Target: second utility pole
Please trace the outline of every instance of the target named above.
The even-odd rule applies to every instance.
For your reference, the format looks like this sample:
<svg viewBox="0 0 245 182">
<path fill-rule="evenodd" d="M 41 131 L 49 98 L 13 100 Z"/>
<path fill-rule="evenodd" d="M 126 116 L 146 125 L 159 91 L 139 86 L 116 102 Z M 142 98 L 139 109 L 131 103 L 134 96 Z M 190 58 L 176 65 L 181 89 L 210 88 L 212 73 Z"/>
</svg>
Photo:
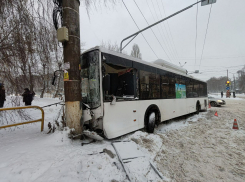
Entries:
<svg viewBox="0 0 245 182">
<path fill-rule="evenodd" d="M 68 74 L 66 72 L 66 78 L 64 82 L 65 98 L 65 115 L 67 126 L 70 128 L 74 128 L 76 134 L 82 134 L 82 127 L 81 123 L 82 111 L 80 104 L 81 100 L 80 74 L 79 68 L 80 60 L 80 33 L 79 16 L 79 12 L 80 0 L 63 0 L 62 4 L 63 10 L 63 20 L 62 25 L 68 28 L 68 32 L 69 40 L 63 44 L 64 48 L 64 63 L 71 66 L 68 66 L 67 70 Z"/>
</svg>

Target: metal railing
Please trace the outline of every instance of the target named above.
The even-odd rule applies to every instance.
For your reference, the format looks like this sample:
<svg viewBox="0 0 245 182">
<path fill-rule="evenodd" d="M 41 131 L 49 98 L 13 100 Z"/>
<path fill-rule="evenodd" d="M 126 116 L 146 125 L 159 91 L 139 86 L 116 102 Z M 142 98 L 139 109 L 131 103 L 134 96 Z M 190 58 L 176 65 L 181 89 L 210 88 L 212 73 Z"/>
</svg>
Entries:
<svg viewBox="0 0 245 182">
<path fill-rule="evenodd" d="M 42 118 L 40 119 L 35 120 L 26 122 L 12 124 L 10 125 L 0 126 L 0 129 L 10 127 L 21 125 L 32 123 L 36 122 L 40 122 L 41 120 L 41 132 L 43 131 L 44 125 L 44 111 L 41 107 L 37 106 L 24 106 L 26 107 L 21 107 L 5 108 L 1 108 L 0 111 L 13 110 L 25 109 L 36 108 L 40 110 L 41 110 L 42 114 Z"/>
</svg>

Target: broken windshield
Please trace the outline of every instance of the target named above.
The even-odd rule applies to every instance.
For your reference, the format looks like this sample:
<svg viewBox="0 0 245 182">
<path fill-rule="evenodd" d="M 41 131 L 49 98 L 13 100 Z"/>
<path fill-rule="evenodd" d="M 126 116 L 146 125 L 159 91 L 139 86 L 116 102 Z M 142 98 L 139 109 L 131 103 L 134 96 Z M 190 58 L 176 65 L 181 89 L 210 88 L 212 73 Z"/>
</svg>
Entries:
<svg viewBox="0 0 245 182">
<path fill-rule="evenodd" d="M 100 106 L 101 105 L 100 94 L 100 76 L 99 57 L 99 51 L 95 50 L 97 51 L 93 51 L 83 54 L 81 57 L 81 78 L 82 96 L 83 102 L 89 105 L 91 109 L 92 108 L 96 108 Z"/>
</svg>

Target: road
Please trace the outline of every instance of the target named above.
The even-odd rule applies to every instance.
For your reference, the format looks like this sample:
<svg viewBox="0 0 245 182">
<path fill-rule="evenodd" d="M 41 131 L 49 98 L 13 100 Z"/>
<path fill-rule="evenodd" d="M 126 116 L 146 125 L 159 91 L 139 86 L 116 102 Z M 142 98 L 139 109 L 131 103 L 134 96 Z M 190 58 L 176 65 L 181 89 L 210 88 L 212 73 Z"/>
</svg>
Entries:
<svg viewBox="0 0 245 182">
<path fill-rule="evenodd" d="M 153 146 L 159 146 L 159 142 L 157 145 L 153 140 L 148 141 L 150 137 L 149 135 L 135 139 L 141 147 L 149 150 L 155 156 L 154 160 L 159 170 L 171 181 L 201 181 L 205 182 L 210 181 L 230 181 L 245 182 L 245 130 L 245 99 L 226 99 L 227 105 L 220 107 L 214 107 L 210 109 L 205 113 L 202 113 L 195 123 L 191 118 L 185 121 L 191 124 L 178 130 L 171 130 L 162 134 L 160 129 L 156 135 L 160 135 L 162 142 L 161 148 L 153 150 Z M 239 126 L 239 130 L 232 130 L 234 118 L 238 120 Z M 216 110 L 218 114 L 218 117 L 214 116 Z"/>
</svg>

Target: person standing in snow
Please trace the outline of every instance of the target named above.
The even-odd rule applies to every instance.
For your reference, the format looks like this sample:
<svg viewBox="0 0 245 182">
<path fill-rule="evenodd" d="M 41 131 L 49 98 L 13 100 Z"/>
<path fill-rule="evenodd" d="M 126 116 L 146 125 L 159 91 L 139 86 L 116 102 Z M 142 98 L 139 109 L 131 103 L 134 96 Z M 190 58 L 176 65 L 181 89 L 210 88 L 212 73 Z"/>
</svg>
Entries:
<svg viewBox="0 0 245 182">
<path fill-rule="evenodd" d="M 223 98 L 223 91 L 221 91 L 221 98 Z"/>
<path fill-rule="evenodd" d="M 23 89 L 26 91 L 22 94 L 23 98 L 23 102 L 25 102 L 25 106 L 31 105 L 33 98 L 35 94 L 36 93 L 32 92 L 27 88 Z"/>
<path fill-rule="evenodd" d="M 1 82 L 0 84 L 0 108 L 2 108 L 4 104 L 4 102 L 6 99 L 4 86 Z"/>
</svg>

